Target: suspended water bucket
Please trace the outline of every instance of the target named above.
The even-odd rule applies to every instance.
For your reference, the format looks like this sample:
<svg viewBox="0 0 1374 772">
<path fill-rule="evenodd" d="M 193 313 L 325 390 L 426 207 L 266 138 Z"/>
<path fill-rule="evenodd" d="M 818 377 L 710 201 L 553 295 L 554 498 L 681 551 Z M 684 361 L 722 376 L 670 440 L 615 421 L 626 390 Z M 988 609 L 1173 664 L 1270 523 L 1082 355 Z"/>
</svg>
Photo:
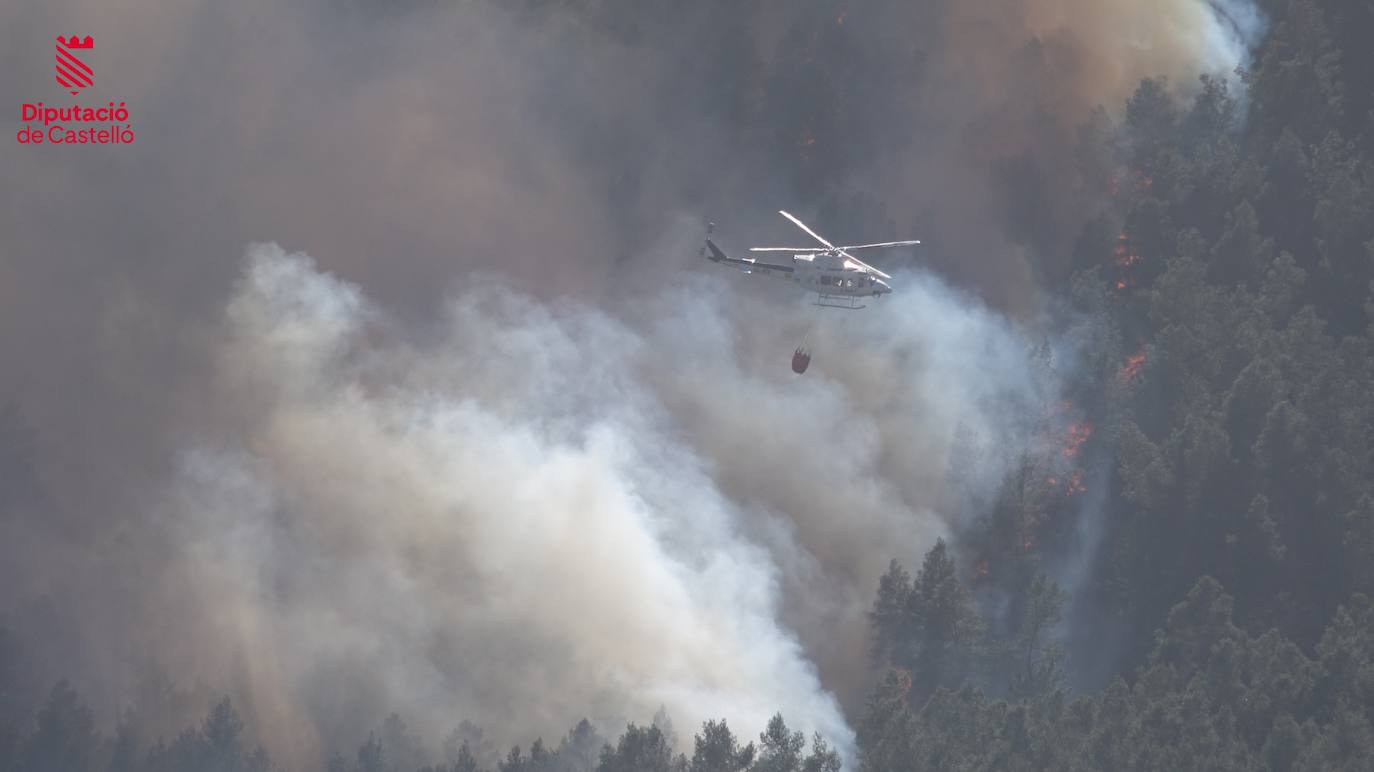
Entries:
<svg viewBox="0 0 1374 772">
<path fill-rule="evenodd" d="M 795 373 L 800 374 L 804 373 L 809 365 L 811 358 L 810 353 L 804 349 L 799 347 L 794 353 L 792 360 L 792 369 Z"/>
</svg>

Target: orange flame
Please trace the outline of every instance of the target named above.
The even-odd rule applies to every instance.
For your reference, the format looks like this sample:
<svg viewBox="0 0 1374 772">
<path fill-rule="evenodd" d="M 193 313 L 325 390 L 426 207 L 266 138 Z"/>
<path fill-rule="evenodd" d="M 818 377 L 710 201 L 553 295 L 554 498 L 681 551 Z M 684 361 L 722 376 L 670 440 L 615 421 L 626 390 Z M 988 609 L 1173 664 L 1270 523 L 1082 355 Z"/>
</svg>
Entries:
<svg viewBox="0 0 1374 772">
<path fill-rule="evenodd" d="M 1091 436 L 1093 432 L 1093 426 L 1086 422 L 1075 422 L 1069 425 L 1067 441 L 1062 450 L 1062 455 L 1066 458 L 1073 458 L 1077 456 L 1082 446 Z"/>
<path fill-rule="evenodd" d="M 1130 240 L 1126 232 L 1122 231 L 1119 235 L 1117 240 L 1117 244 L 1113 251 L 1114 261 L 1117 266 L 1123 268 L 1128 268 L 1136 263 L 1140 260 L 1140 256 L 1131 250 Z"/>
<path fill-rule="evenodd" d="M 1144 347 L 1138 353 L 1128 356 L 1126 361 L 1117 374 L 1117 381 L 1123 385 L 1130 383 L 1138 375 L 1140 371 L 1147 362 L 1147 354 Z"/>
</svg>

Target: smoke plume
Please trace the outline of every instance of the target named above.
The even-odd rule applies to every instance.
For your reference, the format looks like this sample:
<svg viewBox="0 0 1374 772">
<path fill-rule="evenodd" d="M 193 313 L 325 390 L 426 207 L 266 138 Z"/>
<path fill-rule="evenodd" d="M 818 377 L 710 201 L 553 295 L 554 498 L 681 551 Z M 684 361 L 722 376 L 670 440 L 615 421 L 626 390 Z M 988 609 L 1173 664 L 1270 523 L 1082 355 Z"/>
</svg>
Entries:
<svg viewBox="0 0 1374 772">
<path fill-rule="evenodd" d="M 123 148 L 11 146 L 0 160 L 7 180 L 0 227 L 0 482 L 0 620 L 26 643 L 41 679 L 69 676 L 105 719 L 140 699 L 153 671 L 186 688 L 231 694 L 275 757 L 298 768 L 357 739 L 395 709 L 434 741 L 466 717 L 510 742 L 556 736 L 579 717 L 642 721 L 663 704 L 682 728 L 715 716 L 755 732 L 774 711 L 843 745 L 869 679 L 864 611 L 889 558 L 911 564 L 953 524 L 945 482 L 956 429 L 978 438 L 980 484 L 995 485 L 1033 414 L 1058 388 L 1030 376 L 1025 355 L 1043 336 L 1045 296 L 1081 222 L 1094 211 L 1074 164 L 1076 128 L 1097 105 L 1116 106 L 1143 76 L 1165 75 L 1185 90 L 1199 72 L 1230 73 L 1262 26 L 1254 7 L 1242 2 L 710 2 L 549 7 L 537 2 L 384 7 L 366 3 L 100 3 L 71 0 L 2 9 L 0 103 L 17 131 L 19 103 L 61 100 L 50 73 L 53 33 L 94 35 L 97 81 L 83 101 L 127 101 L 139 139 Z M 930 244 L 918 259 L 888 256 L 899 292 L 851 315 L 808 307 L 795 289 L 695 262 L 702 219 L 715 218 L 727 249 L 799 237 L 772 212 L 791 208 L 835 239 L 915 236 Z M 786 370 L 792 349 L 805 340 L 817 358 L 803 379 Z"/>
</svg>

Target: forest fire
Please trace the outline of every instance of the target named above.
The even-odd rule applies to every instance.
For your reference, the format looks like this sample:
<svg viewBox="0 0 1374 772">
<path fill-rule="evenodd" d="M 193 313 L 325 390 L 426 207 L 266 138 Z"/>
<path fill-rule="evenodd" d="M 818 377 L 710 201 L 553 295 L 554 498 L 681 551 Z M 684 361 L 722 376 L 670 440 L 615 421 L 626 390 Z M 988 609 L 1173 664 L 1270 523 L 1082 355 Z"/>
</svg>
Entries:
<svg viewBox="0 0 1374 772">
<path fill-rule="evenodd" d="M 912 772 L 937 769 L 1353 769 L 1374 756 L 1374 166 L 1374 0 L 870 0 L 686 3 L 524 0 L 243 6 L 141 1 L 120 16 L 127 29 L 209 30 L 213 46 L 119 46 L 105 18 L 59 21 L 94 2 L 0 3 L 0 29 L 38 48 L 0 76 L 27 101 L 76 96 L 58 88 L 83 60 L 120 87 L 84 95 L 152 94 L 197 142 L 163 142 L 110 163 L 60 157 L 35 194 L 10 201 L 0 274 L 0 686 L 0 772 Z M 54 165 L 40 146 L 0 158 L 13 179 Z M 113 199 L 146 217 L 131 227 L 98 204 Z M 215 185 L 166 184 L 183 167 Z"/>
<path fill-rule="evenodd" d="M 1117 245 L 1114 250 L 1114 261 L 1117 266 L 1123 268 L 1129 268 L 1140 260 L 1140 256 L 1134 253 L 1130 248 L 1130 239 L 1124 231 L 1118 235 Z"/>
<path fill-rule="evenodd" d="M 1083 444 L 1090 438 L 1093 432 L 1093 426 L 1086 422 L 1075 422 L 1070 424 L 1066 441 L 1061 451 L 1064 458 L 1072 458 L 1077 457 Z"/>
<path fill-rule="evenodd" d="M 1127 232 L 1123 231 L 1118 236 L 1117 243 L 1113 251 L 1113 262 L 1120 272 L 1119 276 L 1114 285 L 1116 291 L 1122 292 L 1134 285 L 1130 277 L 1130 269 L 1140 261 L 1140 255 L 1133 251 Z"/>
<path fill-rule="evenodd" d="M 1133 381 L 1147 362 L 1147 351 L 1143 348 L 1137 353 L 1129 356 L 1124 364 L 1118 372 L 1117 379 L 1120 384 L 1125 385 Z"/>
<path fill-rule="evenodd" d="M 1066 496 L 1073 496 L 1084 492 L 1087 490 L 1083 480 L 1083 474 L 1082 470 L 1074 470 L 1073 474 L 1067 481 L 1064 488 L 1064 492 Z M 1060 481 L 1057 476 L 1050 476 L 1046 481 L 1047 485 L 1053 489 L 1058 489 Z"/>
</svg>

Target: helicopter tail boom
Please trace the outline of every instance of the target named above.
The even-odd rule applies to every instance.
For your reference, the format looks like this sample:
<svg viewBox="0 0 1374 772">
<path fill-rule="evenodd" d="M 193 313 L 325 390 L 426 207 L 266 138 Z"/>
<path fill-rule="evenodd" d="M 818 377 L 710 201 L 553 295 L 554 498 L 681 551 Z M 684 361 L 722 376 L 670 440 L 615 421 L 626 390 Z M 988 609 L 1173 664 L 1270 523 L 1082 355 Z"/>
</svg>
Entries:
<svg viewBox="0 0 1374 772">
<path fill-rule="evenodd" d="M 737 258 L 731 257 L 724 253 L 708 236 L 705 242 L 706 257 L 713 262 L 729 264 L 747 273 L 758 271 L 762 273 L 772 273 L 793 274 L 794 266 L 763 262 L 752 258 Z"/>
</svg>

